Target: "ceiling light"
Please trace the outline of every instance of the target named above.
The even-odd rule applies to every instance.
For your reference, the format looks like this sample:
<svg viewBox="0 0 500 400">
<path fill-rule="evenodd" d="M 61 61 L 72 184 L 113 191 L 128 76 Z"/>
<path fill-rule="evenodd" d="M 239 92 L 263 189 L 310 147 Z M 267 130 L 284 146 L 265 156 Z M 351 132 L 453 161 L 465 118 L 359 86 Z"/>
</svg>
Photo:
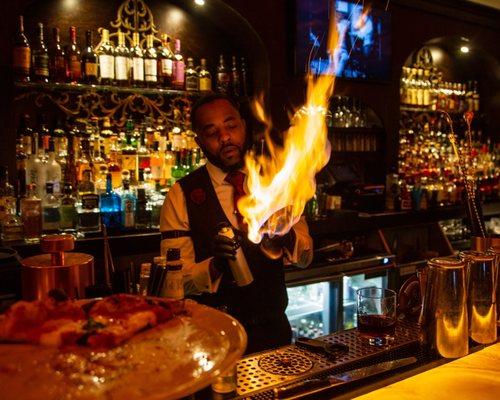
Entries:
<svg viewBox="0 0 500 400">
<path fill-rule="evenodd" d="M 194 3 L 199 6 L 201 6 L 205 5 L 205 0 L 194 0 Z"/>
<path fill-rule="evenodd" d="M 463 53 L 468 53 L 470 49 L 469 48 L 469 47 L 464 45 L 460 47 L 460 51 Z"/>
</svg>

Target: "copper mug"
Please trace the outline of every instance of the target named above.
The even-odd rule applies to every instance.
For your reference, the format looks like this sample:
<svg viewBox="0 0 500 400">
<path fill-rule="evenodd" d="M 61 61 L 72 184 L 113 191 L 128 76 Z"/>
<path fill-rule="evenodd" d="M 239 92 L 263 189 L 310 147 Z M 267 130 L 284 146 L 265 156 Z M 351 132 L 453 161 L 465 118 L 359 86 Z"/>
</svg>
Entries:
<svg viewBox="0 0 500 400">
<path fill-rule="evenodd" d="M 51 290 L 56 289 L 63 291 L 69 298 L 83 298 L 85 293 L 85 288 L 95 283 L 94 274 L 94 260 L 92 256 L 82 253 L 64 253 L 74 249 L 74 237 L 71 235 L 52 235 L 41 238 L 41 247 L 42 251 L 50 254 L 44 254 L 26 258 L 21 261 L 22 267 L 22 297 L 26 300 L 36 300 L 45 298 Z"/>
</svg>

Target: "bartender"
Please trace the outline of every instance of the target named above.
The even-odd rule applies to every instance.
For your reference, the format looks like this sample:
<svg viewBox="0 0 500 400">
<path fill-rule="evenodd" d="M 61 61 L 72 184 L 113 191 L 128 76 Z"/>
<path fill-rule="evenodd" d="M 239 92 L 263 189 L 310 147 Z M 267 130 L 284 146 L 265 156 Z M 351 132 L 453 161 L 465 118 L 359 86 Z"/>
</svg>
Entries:
<svg viewBox="0 0 500 400">
<path fill-rule="evenodd" d="M 192 108 L 191 117 L 192 126 L 197 135 L 196 141 L 208 160 L 206 165 L 199 168 L 173 185 L 162 207 L 160 228 L 162 235 L 161 249 L 163 255 L 170 246 L 180 248 L 183 261 L 184 286 L 186 295 L 202 303 L 221 309 L 239 320 L 245 328 L 248 335 L 247 354 L 288 344 L 291 340 L 291 328 L 285 313 L 288 302 L 284 272 L 284 264 L 306 268 L 312 260 L 312 242 L 305 219 L 301 218 L 287 234 L 264 239 L 278 250 L 278 257 L 274 259 L 268 258 L 261 249 L 261 245 L 250 242 L 247 237 L 243 220 L 235 205 L 246 189 L 246 178 L 244 166 L 244 155 L 248 148 L 248 140 L 245 121 L 241 117 L 238 104 L 223 94 L 211 94 L 199 99 Z M 254 278 L 251 284 L 241 287 L 236 285 L 227 261 L 235 258 L 236 250 L 233 241 L 217 232 L 221 223 L 229 224 L 240 239 L 241 247 Z"/>
</svg>

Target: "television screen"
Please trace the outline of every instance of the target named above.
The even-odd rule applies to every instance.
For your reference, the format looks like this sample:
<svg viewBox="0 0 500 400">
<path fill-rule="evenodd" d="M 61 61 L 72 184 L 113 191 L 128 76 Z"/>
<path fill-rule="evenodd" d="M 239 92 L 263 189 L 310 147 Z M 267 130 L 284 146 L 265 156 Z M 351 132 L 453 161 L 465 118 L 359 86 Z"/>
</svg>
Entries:
<svg viewBox="0 0 500 400">
<path fill-rule="evenodd" d="M 296 0 L 296 65 L 299 72 L 306 72 L 308 65 L 312 73 L 317 74 L 325 73 L 331 59 L 337 77 L 356 79 L 381 80 L 390 80 L 390 14 L 380 9 L 363 7 L 361 1 L 303 0 Z M 327 49 L 328 32 L 330 15 L 335 15 L 336 26 L 342 41 L 337 51 L 332 54 L 328 54 Z M 332 12 L 335 7 L 335 13 Z"/>
</svg>

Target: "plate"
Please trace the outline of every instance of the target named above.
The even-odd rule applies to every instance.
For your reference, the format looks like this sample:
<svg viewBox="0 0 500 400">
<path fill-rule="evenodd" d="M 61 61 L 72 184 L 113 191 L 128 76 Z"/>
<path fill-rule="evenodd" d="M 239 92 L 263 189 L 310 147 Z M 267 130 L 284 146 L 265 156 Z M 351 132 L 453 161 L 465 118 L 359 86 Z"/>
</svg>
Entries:
<svg viewBox="0 0 500 400">
<path fill-rule="evenodd" d="M 177 317 L 166 323 L 138 334 L 122 345 L 106 351 L 93 351 L 87 348 L 62 349 L 28 344 L 0 344 L 0 391 L 2 400 L 72 400 L 102 399 L 111 400 L 163 400 L 176 399 L 193 393 L 209 385 L 216 377 L 234 366 L 243 354 L 247 343 L 247 336 L 240 323 L 229 315 L 186 299 L 186 306 L 189 316 Z"/>
</svg>

